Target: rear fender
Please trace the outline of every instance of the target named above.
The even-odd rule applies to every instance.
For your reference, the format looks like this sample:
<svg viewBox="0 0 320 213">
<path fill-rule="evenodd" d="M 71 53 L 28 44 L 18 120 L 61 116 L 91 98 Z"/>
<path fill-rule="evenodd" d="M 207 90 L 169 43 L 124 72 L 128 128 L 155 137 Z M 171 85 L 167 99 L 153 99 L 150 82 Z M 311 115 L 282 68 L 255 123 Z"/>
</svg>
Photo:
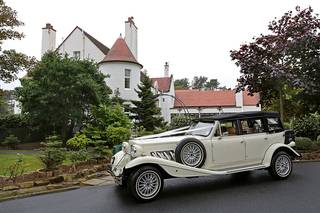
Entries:
<svg viewBox="0 0 320 213">
<path fill-rule="evenodd" d="M 267 167 L 269 167 L 271 163 L 272 158 L 274 154 L 275 153 L 279 151 L 284 151 L 291 155 L 291 156 L 296 157 L 300 157 L 301 155 L 291 147 L 285 144 L 283 144 L 277 143 L 279 144 L 274 144 L 270 146 L 266 152 L 264 157 L 263 164 L 264 165 Z"/>
</svg>

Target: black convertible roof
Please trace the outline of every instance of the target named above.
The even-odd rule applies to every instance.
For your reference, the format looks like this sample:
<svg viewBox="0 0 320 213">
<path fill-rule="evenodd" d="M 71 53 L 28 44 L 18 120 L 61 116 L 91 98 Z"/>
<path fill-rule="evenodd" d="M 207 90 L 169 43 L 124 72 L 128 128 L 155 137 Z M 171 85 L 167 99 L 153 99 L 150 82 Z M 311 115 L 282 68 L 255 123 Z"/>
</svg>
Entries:
<svg viewBox="0 0 320 213">
<path fill-rule="evenodd" d="M 215 120 L 232 120 L 239 119 L 252 118 L 271 117 L 279 117 L 279 113 L 277 112 L 270 112 L 252 111 L 247 111 L 249 112 L 231 113 L 221 114 L 214 116 L 198 118 L 199 119 L 195 119 L 195 121 L 207 122 L 211 122 Z"/>
</svg>

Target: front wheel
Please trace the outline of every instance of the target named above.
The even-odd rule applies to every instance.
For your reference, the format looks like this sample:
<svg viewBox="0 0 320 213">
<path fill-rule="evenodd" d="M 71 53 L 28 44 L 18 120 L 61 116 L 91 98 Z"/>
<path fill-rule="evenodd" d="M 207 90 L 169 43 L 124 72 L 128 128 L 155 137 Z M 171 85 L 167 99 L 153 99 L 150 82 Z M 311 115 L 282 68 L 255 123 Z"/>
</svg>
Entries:
<svg viewBox="0 0 320 213">
<path fill-rule="evenodd" d="M 156 199 L 159 195 L 163 187 L 163 180 L 161 172 L 156 168 L 151 166 L 143 166 L 132 173 L 129 178 L 128 183 L 128 188 L 133 197 L 139 201 L 146 202 L 146 201 L 150 201 Z"/>
<path fill-rule="evenodd" d="M 270 166 L 268 170 L 270 175 L 274 178 L 279 180 L 286 179 L 289 177 L 292 171 L 292 161 L 290 156 L 288 153 L 281 151 L 273 155 Z"/>
</svg>

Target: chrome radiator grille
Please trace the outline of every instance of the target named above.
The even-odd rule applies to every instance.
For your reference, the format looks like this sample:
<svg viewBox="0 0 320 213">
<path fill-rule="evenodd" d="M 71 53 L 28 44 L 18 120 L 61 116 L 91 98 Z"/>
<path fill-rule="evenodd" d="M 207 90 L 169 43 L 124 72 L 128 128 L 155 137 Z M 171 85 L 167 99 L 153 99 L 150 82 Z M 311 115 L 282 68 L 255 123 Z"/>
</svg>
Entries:
<svg viewBox="0 0 320 213">
<path fill-rule="evenodd" d="M 166 151 L 157 151 L 149 153 L 152 155 L 150 156 L 161 158 L 163 159 L 175 161 L 175 155 L 173 150 L 170 150 Z"/>
</svg>

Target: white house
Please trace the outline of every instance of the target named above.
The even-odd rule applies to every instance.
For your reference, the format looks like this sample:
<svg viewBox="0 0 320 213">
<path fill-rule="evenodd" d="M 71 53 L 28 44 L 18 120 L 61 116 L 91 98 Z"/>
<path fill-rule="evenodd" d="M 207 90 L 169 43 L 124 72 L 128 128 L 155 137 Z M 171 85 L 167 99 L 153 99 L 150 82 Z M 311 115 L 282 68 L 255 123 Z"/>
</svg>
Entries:
<svg viewBox="0 0 320 213">
<path fill-rule="evenodd" d="M 141 81 L 141 74 L 142 64 L 138 62 L 138 29 L 133 21 L 133 17 L 129 17 L 125 24 L 125 38 L 120 35 L 110 49 L 81 28 L 76 26 L 57 48 L 56 45 L 56 31 L 51 24 L 47 24 L 42 30 L 42 48 L 41 53 L 43 54 L 48 51 L 54 51 L 81 59 L 91 59 L 99 64 L 99 70 L 110 77 L 105 79 L 107 85 L 112 89 L 113 93 L 130 102 L 130 100 L 139 100 L 136 90 Z M 175 91 L 173 75 L 169 75 L 169 64 L 166 62 L 163 77 L 151 78 L 154 89 L 154 93 L 158 95 L 158 104 L 165 121 L 170 123 L 172 115 L 180 115 L 185 107 L 190 113 L 199 115 L 210 115 L 223 112 L 225 113 L 232 112 L 251 111 L 262 110 L 259 104 L 258 95 L 250 97 L 241 93 L 236 93 L 232 90 L 228 91 L 207 91 L 185 90 L 179 90 Z M 184 107 L 179 102 L 183 102 Z"/>
<path fill-rule="evenodd" d="M 135 90 L 140 82 L 140 72 L 143 66 L 137 61 L 137 27 L 133 21 L 133 17 L 129 17 L 125 24 L 125 38 L 119 37 L 115 42 L 111 49 L 110 49 L 81 28 L 76 26 L 57 48 L 55 47 L 56 35 L 56 31 L 51 24 L 48 23 L 42 30 L 42 54 L 50 50 L 55 50 L 62 54 L 66 54 L 72 57 L 83 59 L 91 59 L 99 64 L 99 70 L 103 73 L 109 76 L 109 77 L 105 79 L 106 83 L 112 90 L 114 94 L 120 94 L 120 97 L 126 100 L 139 100 Z"/>
</svg>

